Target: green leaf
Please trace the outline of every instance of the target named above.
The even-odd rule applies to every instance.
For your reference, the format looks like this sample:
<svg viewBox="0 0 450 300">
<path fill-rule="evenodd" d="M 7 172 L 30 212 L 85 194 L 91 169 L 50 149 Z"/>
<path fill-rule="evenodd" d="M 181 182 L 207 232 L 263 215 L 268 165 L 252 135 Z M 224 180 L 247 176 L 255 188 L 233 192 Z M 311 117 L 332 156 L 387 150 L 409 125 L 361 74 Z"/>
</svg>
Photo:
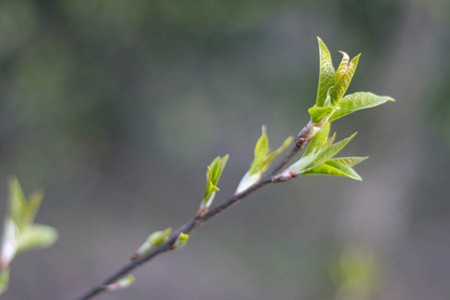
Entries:
<svg viewBox="0 0 450 300">
<path fill-rule="evenodd" d="M 318 37 L 319 50 L 320 62 L 320 67 L 318 87 L 316 102 L 316 107 L 321 107 L 324 105 L 327 95 L 327 94 L 330 89 L 335 83 L 335 71 L 332 62 L 331 55 L 328 49 L 321 39 Z"/>
<path fill-rule="evenodd" d="M 17 253 L 34 248 L 44 248 L 49 247 L 55 243 L 57 239 L 58 235 L 57 230 L 52 227 L 38 224 L 34 224 L 34 225 L 25 229 L 21 234 L 18 246 Z"/>
<path fill-rule="evenodd" d="M 337 161 L 342 164 L 352 167 L 357 164 L 367 159 L 369 157 L 367 156 L 365 157 L 350 157 L 334 158 L 331 160 L 336 161 Z"/>
<path fill-rule="evenodd" d="M 293 171 L 300 173 L 310 168 L 315 161 L 331 146 L 333 141 L 335 137 L 335 133 L 328 139 L 326 138 L 328 134 L 329 130 L 329 122 L 328 125 L 324 127 L 316 134 L 317 138 L 314 142 L 314 138 L 308 148 L 300 159 L 289 167 L 288 170 Z"/>
<path fill-rule="evenodd" d="M 345 93 L 351 81 L 356 69 L 359 60 L 360 54 L 353 58 L 348 65 L 349 56 L 344 52 L 340 52 L 343 54 L 343 57 L 337 72 L 336 71 L 336 76 L 335 83 L 334 87 L 330 90 L 331 102 L 332 105 L 337 105 Z"/>
<path fill-rule="evenodd" d="M 324 106 L 326 107 L 312 107 L 308 109 L 308 111 L 311 116 L 311 121 L 312 123 L 316 123 L 318 122 L 325 117 L 329 116 L 334 111 L 333 107 L 329 106 Z"/>
<path fill-rule="evenodd" d="M 27 206 L 27 202 L 25 196 L 18 180 L 16 176 L 11 176 L 8 181 L 9 187 L 9 213 L 13 221 L 20 227 L 22 224 L 24 214 Z"/>
<path fill-rule="evenodd" d="M 258 140 L 255 146 L 254 155 L 254 159 L 249 171 L 252 174 L 257 172 L 260 167 L 261 164 L 263 163 L 266 156 L 269 151 L 269 144 L 266 132 L 266 127 L 262 125 L 262 134 L 260 138 Z"/>
<path fill-rule="evenodd" d="M 287 147 L 292 144 L 294 138 L 289 137 L 285 140 L 281 146 L 274 151 L 272 153 L 268 154 L 270 150 L 269 143 L 266 132 L 266 128 L 264 125 L 262 128 L 262 134 L 256 144 L 254 154 L 254 159 L 249 170 L 246 174 L 248 179 L 249 177 L 256 178 L 252 175 L 259 173 L 261 175 L 265 172 L 267 168 L 270 164 L 273 159 L 278 155 Z M 240 181 L 242 182 L 244 178 Z"/>
<path fill-rule="evenodd" d="M 274 158 L 282 152 L 282 151 L 293 143 L 293 137 L 288 137 L 283 143 L 283 144 L 274 151 L 272 153 L 268 154 L 270 150 L 265 125 L 262 128 L 262 134 L 256 144 L 254 154 L 254 159 L 249 169 L 243 177 L 240 182 L 236 190 L 235 194 L 241 193 L 249 187 L 258 181 L 267 169 Z"/>
<path fill-rule="evenodd" d="M 346 96 L 342 98 L 342 99 L 339 103 L 339 109 L 335 110 L 329 119 L 329 122 L 333 121 L 353 112 L 360 110 L 374 107 L 382 104 L 388 101 L 394 102 L 394 99 L 388 96 L 379 96 L 372 93 L 366 92 L 358 92 Z"/>
<path fill-rule="evenodd" d="M 217 174 L 220 174 L 220 156 L 216 157 L 210 165 L 209 167 L 210 169 L 210 180 L 214 183 L 216 180 Z"/>
<path fill-rule="evenodd" d="M 356 134 L 355 132 L 354 134 L 349 137 L 342 140 L 325 148 L 320 150 L 312 164 L 308 166 L 308 168 L 312 168 L 318 165 L 319 165 L 335 156 L 335 155 L 343 149 L 346 145 Z"/>
<path fill-rule="evenodd" d="M 334 141 L 336 136 L 336 132 L 334 132 L 332 136 L 325 141 L 320 147 L 321 150 L 322 148 L 322 150 L 330 146 L 331 146 Z"/>
<path fill-rule="evenodd" d="M 42 191 L 38 191 L 38 192 L 33 193 L 27 205 L 23 218 L 23 226 L 28 226 L 32 224 L 39 209 L 43 196 L 44 195 Z"/>
<path fill-rule="evenodd" d="M 321 146 L 317 149 L 315 153 L 310 153 L 306 156 L 304 156 L 299 160 L 288 168 L 288 170 L 297 172 L 300 174 L 310 170 L 330 159 L 343 149 L 348 142 L 357 134 L 355 132 L 353 135 L 347 138 L 342 140 L 335 144 L 331 144 L 334 139 L 335 134 L 330 138 L 323 142 Z"/>
<path fill-rule="evenodd" d="M 264 173 L 271 162 L 274 158 L 282 152 L 289 146 L 293 143 L 293 139 L 292 137 L 288 137 L 283 143 L 281 146 L 271 153 L 265 157 L 264 161 L 261 163 L 261 167 L 260 168 L 262 173 Z"/>
<path fill-rule="evenodd" d="M 316 134 L 309 144 L 303 155 L 304 156 L 311 155 L 309 154 L 313 153 L 326 141 L 329 134 L 330 128 L 330 124 L 327 122 Z"/>
<path fill-rule="evenodd" d="M 211 164 L 207 167 L 207 171 L 206 176 L 207 182 L 204 195 L 202 202 L 202 206 L 210 206 L 215 195 L 215 192 L 219 190 L 217 184 L 219 180 L 223 170 L 227 162 L 229 156 L 227 155 L 221 158 L 219 156 L 214 159 Z"/>
<path fill-rule="evenodd" d="M 335 74 L 336 79 L 338 79 L 342 78 L 345 74 L 347 70 L 350 59 L 347 53 L 340 51 L 340 52 L 343 56 L 336 72 L 336 76 Z"/>
<path fill-rule="evenodd" d="M 307 175 L 316 174 L 327 175 L 331 175 L 347 177 L 357 180 L 361 181 L 361 177 L 349 166 L 345 164 L 341 163 L 337 160 L 329 160 L 309 170 L 302 173 L 302 174 Z"/>
</svg>

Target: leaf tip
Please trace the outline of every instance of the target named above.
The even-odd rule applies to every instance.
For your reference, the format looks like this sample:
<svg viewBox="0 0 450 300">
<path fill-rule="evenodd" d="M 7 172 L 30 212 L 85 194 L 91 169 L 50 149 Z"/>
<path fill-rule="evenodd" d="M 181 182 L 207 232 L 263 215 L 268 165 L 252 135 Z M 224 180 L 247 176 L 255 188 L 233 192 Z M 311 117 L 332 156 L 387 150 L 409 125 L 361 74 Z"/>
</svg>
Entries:
<svg viewBox="0 0 450 300">
<path fill-rule="evenodd" d="M 338 52 L 342 54 L 343 56 L 344 57 L 348 59 L 349 59 L 349 55 L 345 52 L 340 50 Z"/>
</svg>

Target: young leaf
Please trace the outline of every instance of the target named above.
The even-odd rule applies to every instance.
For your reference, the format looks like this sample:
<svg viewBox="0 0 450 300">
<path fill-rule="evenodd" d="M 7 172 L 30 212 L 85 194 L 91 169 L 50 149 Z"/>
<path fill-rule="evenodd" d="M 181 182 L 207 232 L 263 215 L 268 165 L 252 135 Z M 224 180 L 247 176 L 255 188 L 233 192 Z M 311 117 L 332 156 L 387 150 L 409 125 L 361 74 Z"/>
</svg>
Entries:
<svg viewBox="0 0 450 300">
<path fill-rule="evenodd" d="M 215 192 L 219 190 L 217 186 L 219 180 L 223 170 L 225 166 L 229 156 L 227 155 L 221 158 L 219 156 L 215 158 L 208 168 L 206 175 L 207 183 L 205 190 L 204 196 L 200 207 L 208 207 L 211 205 L 215 195 Z"/>
<path fill-rule="evenodd" d="M 38 191 L 38 192 L 33 193 L 28 203 L 24 212 L 22 223 L 23 223 L 22 226 L 25 227 L 33 223 L 42 201 L 43 196 L 43 192 L 42 191 Z"/>
<path fill-rule="evenodd" d="M 303 155 L 303 156 L 307 156 L 314 152 L 326 141 L 329 134 L 330 126 L 331 125 L 327 122 L 316 134 L 309 144 Z"/>
<path fill-rule="evenodd" d="M 272 160 L 278 155 L 287 147 L 293 143 L 293 137 L 288 137 L 278 149 L 269 154 L 270 149 L 265 126 L 262 126 L 262 135 L 258 140 L 255 147 L 254 155 L 254 159 L 249 170 L 246 173 L 241 180 L 236 190 L 235 194 L 239 193 L 245 190 L 253 184 L 257 182 L 268 168 Z"/>
<path fill-rule="evenodd" d="M 355 133 L 349 137 L 342 140 L 325 148 L 320 150 L 315 159 L 308 167 L 308 168 L 312 168 L 332 158 L 333 157 L 344 148 L 349 141 L 357 134 Z"/>
<path fill-rule="evenodd" d="M 325 162 L 313 168 L 302 173 L 302 174 L 307 175 L 314 174 L 331 175 L 348 177 L 357 180 L 361 181 L 361 177 L 349 166 L 340 162 L 336 159 L 332 159 Z"/>
<path fill-rule="evenodd" d="M 337 161 L 342 164 L 352 167 L 357 164 L 367 159 L 369 157 L 367 156 L 365 157 L 350 157 L 334 158 L 331 160 L 336 161 Z"/>
<path fill-rule="evenodd" d="M 172 231 L 171 227 L 167 228 L 163 231 L 158 231 L 154 232 L 148 236 L 144 243 L 138 248 L 132 256 L 131 259 L 135 259 L 141 256 L 155 247 L 159 246 L 161 244 L 167 240 L 170 235 Z"/>
<path fill-rule="evenodd" d="M 180 234 L 177 238 L 173 245 L 174 248 L 179 248 L 184 246 L 187 242 L 189 238 L 189 236 L 188 234 L 180 233 Z"/>
<path fill-rule="evenodd" d="M 333 88 L 330 90 L 331 102 L 332 105 L 337 105 L 345 93 L 351 81 L 356 69 L 359 60 L 360 54 L 353 58 L 348 65 L 349 56 L 344 52 L 340 52 L 343 54 L 343 58 L 336 74 L 335 84 Z"/>
<path fill-rule="evenodd" d="M 293 139 L 292 137 L 288 137 L 279 148 L 278 148 L 268 155 L 266 155 L 266 156 L 261 164 L 260 168 L 260 172 L 263 173 L 265 172 L 273 159 L 282 152 L 289 146 L 293 143 Z"/>
<path fill-rule="evenodd" d="M 52 227 L 38 224 L 34 224 L 30 227 L 26 228 L 21 234 L 18 246 L 17 253 L 18 253 L 35 248 L 44 248 L 52 246 L 56 241 L 58 236 L 58 232 Z"/>
<path fill-rule="evenodd" d="M 382 104 L 388 101 L 394 102 L 394 99 L 388 96 L 380 96 L 367 92 L 357 92 L 343 97 L 339 103 L 339 109 L 335 110 L 329 119 L 329 122 L 333 121 L 353 112 L 360 110 L 374 107 Z"/>
<path fill-rule="evenodd" d="M 351 136 L 335 144 L 332 144 L 335 134 L 324 142 L 319 147 L 315 146 L 317 150 L 311 150 L 305 157 L 305 155 L 299 160 L 288 168 L 288 170 L 296 172 L 300 174 L 310 170 L 330 159 L 340 151 L 356 134 L 356 133 Z M 323 131 L 322 135 L 325 133 Z M 323 136 L 320 138 L 323 139 Z"/>
<path fill-rule="evenodd" d="M 333 107 L 329 106 L 324 106 L 326 107 L 312 107 L 308 109 L 308 111 L 311 116 L 311 121 L 312 123 L 316 123 L 328 116 L 331 115 L 334 110 Z"/>
<path fill-rule="evenodd" d="M 321 107 L 324 105 L 327 95 L 327 94 L 330 89 L 335 83 L 335 71 L 332 62 L 331 55 L 328 49 L 321 39 L 318 37 L 319 50 L 320 62 L 320 69 L 318 87 L 316 102 L 316 107 Z"/>
<path fill-rule="evenodd" d="M 255 146 L 254 155 L 254 159 L 249 171 L 250 174 L 253 174 L 257 172 L 260 166 L 263 162 L 267 154 L 270 150 L 269 148 L 269 144 L 266 132 L 266 127 L 262 125 L 262 134 L 260 138 L 258 140 Z"/>
<path fill-rule="evenodd" d="M 15 176 L 11 176 L 8 182 L 9 186 L 9 215 L 16 224 L 19 228 L 22 224 L 23 216 L 27 206 L 27 202 L 24 194 L 18 180 Z"/>
<path fill-rule="evenodd" d="M 350 59 L 347 53 L 340 51 L 340 52 L 343 56 L 336 72 L 336 76 L 335 74 L 336 80 L 337 80 L 343 77 L 345 74 L 347 70 Z"/>
</svg>

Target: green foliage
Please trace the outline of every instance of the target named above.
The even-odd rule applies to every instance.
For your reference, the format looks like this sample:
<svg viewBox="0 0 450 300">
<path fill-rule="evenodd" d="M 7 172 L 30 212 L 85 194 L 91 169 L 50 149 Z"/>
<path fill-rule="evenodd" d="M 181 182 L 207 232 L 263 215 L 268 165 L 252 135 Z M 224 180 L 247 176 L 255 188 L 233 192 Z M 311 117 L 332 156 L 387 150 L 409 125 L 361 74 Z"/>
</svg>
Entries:
<svg viewBox="0 0 450 300">
<path fill-rule="evenodd" d="M 335 135 L 329 138 L 328 137 L 330 127 L 328 123 L 317 133 L 304 153 L 302 158 L 288 168 L 288 170 L 300 174 L 306 175 L 315 174 L 332 175 L 348 177 L 357 180 L 361 180 L 361 177 L 351 168 L 356 164 L 367 158 L 368 157 L 356 157 L 334 158 L 335 155 L 342 150 L 345 146 L 356 134 L 355 134 L 334 144 L 333 143 Z"/>
<path fill-rule="evenodd" d="M 254 155 L 254 159 L 252 163 L 250 168 L 241 180 L 236 191 L 236 194 L 241 192 L 245 190 L 250 186 L 258 181 L 261 177 L 267 170 L 274 158 L 275 158 L 287 148 L 293 142 L 293 138 L 289 137 L 285 140 L 281 146 L 274 151 L 270 153 L 269 143 L 266 131 L 266 127 L 262 125 L 262 133 L 255 146 Z"/>
<path fill-rule="evenodd" d="M 204 195 L 201 206 L 206 207 L 210 207 L 214 198 L 215 194 L 219 189 L 217 186 L 219 180 L 222 172 L 227 162 L 229 155 L 227 155 L 221 158 L 219 156 L 214 159 L 208 168 L 206 175 L 207 184 L 206 186 Z"/>
<path fill-rule="evenodd" d="M 334 112 L 328 120 L 330 122 L 342 117 L 353 112 L 360 110 L 374 107 L 382 104 L 388 101 L 394 102 L 394 99 L 388 96 L 380 96 L 373 94 L 369 92 L 357 92 L 343 97 L 339 104 L 339 109 L 335 110 Z"/>
<path fill-rule="evenodd" d="M 334 84 L 335 80 L 335 71 L 332 62 L 331 55 L 328 49 L 321 39 L 318 37 L 320 63 L 319 79 L 317 96 L 316 103 L 316 107 L 320 107 L 324 106 L 324 104 L 330 89 Z"/>
<path fill-rule="evenodd" d="M 392 98 L 384 96 L 378 96 L 371 93 L 361 92 L 343 97 L 352 79 L 357 67 L 360 56 L 359 54 L 351 60 L 347 53 L 341 52 L 343 56 L 337 70 L 334 70 L 330 53 L 328 49 L 321 39 L 318 37 L 319 48 L 320 66 L 318 90 L 315 106 L 310 108 L 308 111 L 310 113 L 312 126 L 310 136 L 311 138 L 325 123 L 339 118 L 354 111 L 377 106 L 388 101 L 394 101 Z"/>
<path fill-rule="evenodd" d="M 345 52 L 341 52 L 343 55 L 343 57 L 336 73 L 334 87 L 330 90 L 331 104 L 333 105 L 337 105 L 345 93 L 351 81 L 356 69 L 359 60 L 360 54 L 353 58 L 349 64 L 349 56 Z"/>
<path fill-rule="evenodd" d="M 358 180 L 362 180 L 360 176 L 352 169 L 350 165 L 345 163 L 346 160 L 362 161 L 368 158 L 366 157 L 351 157 L 347 158 L 340 158 L 332 159 L 328 160 L 321 164 L 309 170 L 304 172 L 303 174 L 315 174 L 332 175 L 348 177 L 352 179 Z"/>
<path fill-rule="evenodd" d="M 320 67 L 318 91 L 315 106 L 308 109 L 311 119 L 306 135 L 301 137 L 305 140 L 310 140 L 310 144 L 300 159 L 292 165 L 280 175 L 283 181 L 300 174 L 306 175 L 315 174 L 342 176 L 361 181 L 361 177 L 351 168 L 358 163 L 366 159 L 368 157 L 356 157 L 334 158 L 335 155 L 344 148 L 347 143 L 353 138 L 356 133 L 349 137 L 339 142 L 333 144 L 335 135 L 329 138 L 330 122 L 356 111 L 377 106 L 389 101 L 394 101 L 391 97 L 385 96 L 378 96 L 374 94 L 366 92 L 359 92 L 343 97 L 352 79 L 357 67 L 360 55 L 358 55 L 351 60 L 349 56 L 345 52 L 341 52 L 343 57 L 336 71 L 334 71 L 329 50 L 320 38 L 318 38 L 319 45 Z"/>
<path fill-rule="evenodd" d="M 312 107 L 308 109 L 308 111 L 311 116 L 311 122 L 313 123 L 317 123 L 322 119 L 328 116 L 334 111 L 333 107 L 329 106 L 324 106 L 326 107 Z"/>
<path fill-rule="evenodd" d="M 51 246 L 56 242 L 58 235 L 57 231 L 52 227 L 44 225 L 34 224 L 34 220 L 41 203 L 44 194 L 40 191 L 33 193 L 28 202 L 23 192 L 19 182 L 16 177 L 11 177 L 9 181 L 9 205 L 8 212 L 5 219 L 1 253 L 1 265 L 0 286 L 0 293 L 7 289 L 10 264 L 16 255 L 24 251 L 37 248 L 43 248 Z"/>
</svg>

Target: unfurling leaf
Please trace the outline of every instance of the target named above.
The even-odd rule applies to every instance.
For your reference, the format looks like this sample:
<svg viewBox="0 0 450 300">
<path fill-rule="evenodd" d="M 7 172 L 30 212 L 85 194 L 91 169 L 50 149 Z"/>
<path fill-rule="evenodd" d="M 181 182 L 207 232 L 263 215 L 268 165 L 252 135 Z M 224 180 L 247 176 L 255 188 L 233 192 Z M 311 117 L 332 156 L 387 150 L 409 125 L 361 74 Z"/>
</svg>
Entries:
<svg viewBox="0 0 450 300">
<path fill-rule="evenodd" d="M 259 180 L 266 171 L 270 164 L 276 156 L 280 154 L 285 148 L 292 144 L 293 140 L 293 137 L 288 137 L 283 143 L 280 147 L 271 153 L 269 153 L 270 151 L 268 138 L 266 132 L 266 127 L 262 125 L 262 134 L 255 145 L 254 158 L 250 168 L 241 180 L 236 190 L 235 194 L 242 192 L 255 183 Z"/>
<path fill-rule="evenodd" d="M 312 123 L 316 123 L 320 121 L 324 118 L 326 118 L 331 115 L 334 110 L 333 107 L 329 106 L 324 106 L 326 107 L 312 107 L 308 109 L 308 111 L 311 116 L 311 121 Z"/>
<path fill-rule="evenodd" d="M 342 150 L 345 146 L 356 134 L 356 133 L 351 136 L 336 143 L 332 144 L 335 135 L 323 141 L 325 136 L 328 134 L 328 128 L 325 128 L 320 134 L 317 140 L 312 145 L 311 151 L 308 147 L 308 152 L 305 152 L 301 159 L 296 162 L 290 166 L 287 170 L 286 174 L 292 174 L 293 172 L 298 175 L 298 174 L 302 174 L 318 166 L 334 157 L 338 152 Z M 322 144 L 318 144 L 323 140 Z"/>
<path fill-rule="evenodd" d="M 15 176 L 11 176 L 8 182 L 9 188 L 9 216 L 14 222 L 17 226 L 21 227 L 24 214 L 27 207 L 27 203 L 26 199 L 19 182 Z"/>
<path fill-rule="evenodd" d="M 316 134 L 309 144 L 303 155 L 303 156 L 307 156 L 311 154 L 316 152 L 316 151 L 327 139 L 329 134 L 330 128 L 330 124 L 326 123 Z"/>
<path fill-rule="evenodd" d="M 359 60 L 360 54 L 353 58 L 349 64 L 349 56 L 345 52 L 341 52 L 343 56 L 342 60 L 336 73 L 335 84 L 330 91 L 331 103 L 333 105 L 338 105 L 341 99 L 344 95 L 351 81 L 356 69 Z"/>
<path fill-rule="evenodd" d="M 325 101 L 327 97 L 328 92 L 335 83 L 335 71 L 332 62 L 331 55 L 328 49 L 321 39 L 318 37 L 319 50 L 320 62 L 320 67 L 318 87 L 316 102 L 316 107 L 320 107 L 324 106 Z"/>
<path fill-rule="evenodd" d="M 331 175 L 348 177 L 357 180 L 362 180 L 361 177 L 350 167 L 366 159 L 368 157 L 350 157 L 348 158 L 337 158 L 331 159 L 301 174 L 305 175 L 314 174 Z"/>
<path fill-rule="evenodd" d="M 7 289 L 11 261 L 21 252 L 35 248 L 39 248 L 48 247 L 54 244 L 57 239 L 58 234 L 55 228 L 45 225 L 33 224 L 36 214 L 39 209 L 43 195 L 43 192 L 36 192 L 31 196 L 28 202 L 16 177 L 12 176 L 9 180 L 9 207 L 8 212 L 5 218 L 0 257 L 0 265 L 1 269 L 0 280 L 0 294 Z"/>
<path fill-rule="evenodd" d="M 210 207 L 215 196 L 215 192 L 219 190 L 217 186 L 219 180 L 222 172 L 227 162 L 229 156 L 227 155 L 221 158 L 219 156 L 214 159 L 208 168 L 206 175 L 207 184 L 205 190 L 204 196 L 200 207 Z"/>
<path fill-rule="evenodd" d="M 177 238 L 173 245 L 173 248 L 177 249 L 183 247 L 187 242 L 189 238 L 189 236 L 188 234 L 180 233 L 180 234 Z"/>
<path fill-rule="evenodd" d="M 329 119 L 329 122 L 333 121 L 353 112 L 360 110 L 374 107 L 382 104 L 388 101 L 393 101 L 395 100 L 388 96 L 380 96 L 367 92 L 357 92 L 343 97 L 339 103 L 339 109 L 335 110 Z"/>
<path fill-rule="evenodd" d="M 158 231 L 154 232 L 148 236 L 146 240 L 136 251 L 131 258 L 131 259 L 135 259 L 141 256 L 149 251 L 154 248 L 158 246 L 164 242 L 168 239 L 172 231 L 171 227 L 167 228 L 163 231 Z"/>
<path fill-rule="evenodd" d="M 308 168 L 312 168 L 333 157 L 344 148 L 347 143 L 357 134 L 355 132 L 353 135 L 338 142 L 322 149 L 316 154 L 315 159 L 308 167 Z"/>
<path fill-rule="evenodd" d="M 23 251 L 35 248 L 44 248 L 52 246 L 56 241 L 58 236 L 58 232 L 52 227 L 44 225 L 37 224 L 33 224 L 32 226 L 27 228 L 21 233 L 18 245 L 17 253 L 23 252 Z"/>
</svg>

